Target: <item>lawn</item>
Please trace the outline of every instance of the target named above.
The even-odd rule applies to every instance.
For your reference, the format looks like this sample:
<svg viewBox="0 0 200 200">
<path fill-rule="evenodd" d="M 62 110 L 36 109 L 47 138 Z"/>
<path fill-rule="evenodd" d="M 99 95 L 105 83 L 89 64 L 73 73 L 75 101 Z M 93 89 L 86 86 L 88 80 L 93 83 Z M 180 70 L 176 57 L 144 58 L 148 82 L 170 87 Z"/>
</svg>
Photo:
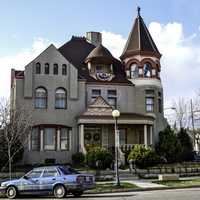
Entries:
<svg viewBox="0 0 200 200">
<path fill-rule="evenodd" d="M 96 192 L 100 193 L 107 192 L 115 192 L 120 191 L 118 192 L 125 191 L 130 191 L 130 190 L 138 188 L 139 187 L 135 185 L 130 183 L 124 182 L 119 183 L 121 184 L 120 187 L 116 186 L 115 183 L 97 183 L 94 189 L 90 190 L 90 192 Z"/>
<path fill-rule="evenodd" d="M 168 181 L 154 181 L 154 183 L 156 183 L 164 185 L 171 187 L 181 187 L 200 186 L 200 180 L 199 178 L 197 179 L 184 180 Z"/>
</svg>

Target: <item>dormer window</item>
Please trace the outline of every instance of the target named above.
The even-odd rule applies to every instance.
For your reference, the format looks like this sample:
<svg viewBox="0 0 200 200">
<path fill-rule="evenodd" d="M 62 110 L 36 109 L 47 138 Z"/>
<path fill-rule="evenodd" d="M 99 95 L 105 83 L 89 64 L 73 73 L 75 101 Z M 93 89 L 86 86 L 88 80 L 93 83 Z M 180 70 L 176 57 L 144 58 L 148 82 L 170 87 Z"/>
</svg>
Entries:
<svg viewBox="0 0 200 200">
<path fill-rule="evenodd" d="M 143 69 L 144 78 L 145 77 L 151 77 L 152 69 L 152 67 L 150 63 L 145 63 Z"/>
<path fill-rule="evenodd" d="M 103 72 L 103 67 L 98 65 L 97 67 L 96 65 L 96 73 L 100 73 Z"/>
</svg>

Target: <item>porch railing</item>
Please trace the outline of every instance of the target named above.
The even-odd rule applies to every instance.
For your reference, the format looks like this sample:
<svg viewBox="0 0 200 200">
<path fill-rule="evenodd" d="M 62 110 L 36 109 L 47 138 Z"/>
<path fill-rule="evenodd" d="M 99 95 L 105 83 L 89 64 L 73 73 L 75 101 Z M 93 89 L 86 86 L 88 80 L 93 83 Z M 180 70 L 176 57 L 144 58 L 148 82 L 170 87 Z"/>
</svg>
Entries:
<svg viewBox="0 0 200 200">
<path fill-rule="evenodd" d="M 135 144 L 122 144 L 121 143 L 120 148 L 123 153 L 129 151 L 133 148 Z M 115 151 L 115 146 L 113 145 L 103 145 L 103 147 L 107 149 L 111 152 L 114 153 Z"/>
</svg>

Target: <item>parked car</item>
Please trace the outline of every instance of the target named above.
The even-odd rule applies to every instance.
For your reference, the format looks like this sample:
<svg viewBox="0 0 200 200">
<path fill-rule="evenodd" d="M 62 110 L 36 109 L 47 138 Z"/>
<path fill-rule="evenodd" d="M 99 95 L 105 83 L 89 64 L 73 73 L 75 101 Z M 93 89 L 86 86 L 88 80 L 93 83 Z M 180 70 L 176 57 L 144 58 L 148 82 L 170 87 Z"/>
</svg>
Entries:
<svg viewBox="0 0 200 200">
<path fill-rule="evenodd" d="M 93 188 L 95 183 L 93 175 L 86 174 L 82 174 L 73 169 L 69 167 L 57 166 L 48 166 L 42 167 L 35 168 L 19 179 L 2 182 L 0 187 L 0 191 L 4 193 L 9 198 L 14 199 L 17 195 L 26 194 L 37 194 L 41 195 L 43 194 L 52 193 L 57 198 L 62 198 L 66 196 L 66 195 L 70 193 L 77 197 L 82 195 L 84 191 Z"/>
</svg>

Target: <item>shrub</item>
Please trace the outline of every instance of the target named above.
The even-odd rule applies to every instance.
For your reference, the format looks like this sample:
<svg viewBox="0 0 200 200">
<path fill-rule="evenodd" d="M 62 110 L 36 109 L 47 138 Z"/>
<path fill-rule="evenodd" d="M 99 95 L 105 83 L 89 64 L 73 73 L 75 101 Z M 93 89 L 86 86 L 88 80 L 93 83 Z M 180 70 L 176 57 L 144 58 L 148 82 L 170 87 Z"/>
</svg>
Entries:
<svg viewBox="0 0 200 200">
<path fill-rule="evenodd" d="M 186 130 L 187 129 L 180 128 L 182 129 L 178 132 L 177 137 L 181 145 L 181 153 L 179 155 L 179 160 L 182 161 L 190 161 L 194 159 L 193 156 L 193 147 L 191 139 Z"/>
<path fill-rule="evenodd" d="M 157 144 L 156 145 L 156 151 L 158 155 L 164 158 L 165 158 L 168 163 L 171 163 L 179 161 L 181 149 L 181 144 L 177 137 L 177 136 L 172 129 L 168 126 L 168 127 L 159 133 L 159 140 Z"/>
<path fill-rule="evenodd" d="M 90 148 L 87 153 L 86 156 L 86 163 L 87 163 L 89 167 L 96 169 L 103 169 L 110 168 L 111 164 L 112 164 L 113 160 L 112 154 L 107 150 L 105 148 L 99 147 L 93 147 L 95 148 Z"/>
<path fill-rule="evenodd" d="M 72 155 L 72 161 L 74 165 L 83 165 L 85 160 L 85 155 L 83 153 L 79 152 Z"/>
<path fill-rule="evenodd" d="M 129 162 L 131 159 L 135 164 L 137 167 L 142 168 L 146 168 L 154 165 L 159 163 L 159 157 L 154 150 L 148 147 L 147 149 L 144 145 L 134 145 L 134 147 L 131 151 L 128 157 Z"/>
</svg>

